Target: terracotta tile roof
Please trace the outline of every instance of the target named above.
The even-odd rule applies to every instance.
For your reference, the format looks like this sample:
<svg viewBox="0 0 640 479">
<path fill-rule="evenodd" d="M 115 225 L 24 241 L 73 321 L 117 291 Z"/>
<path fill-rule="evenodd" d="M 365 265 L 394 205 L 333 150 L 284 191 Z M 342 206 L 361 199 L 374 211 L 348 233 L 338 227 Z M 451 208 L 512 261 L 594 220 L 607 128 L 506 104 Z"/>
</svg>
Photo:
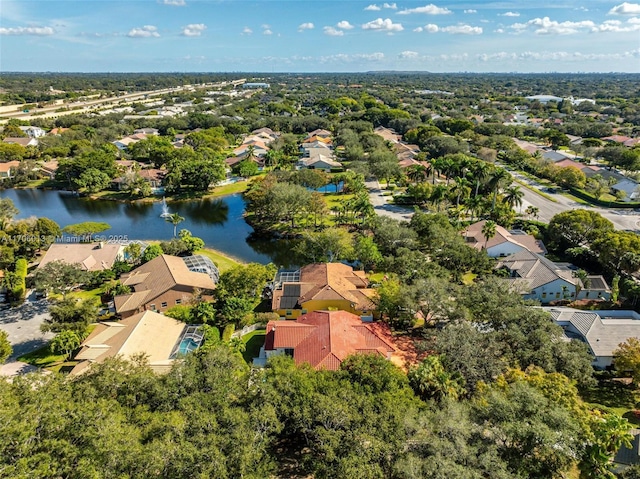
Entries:
<svg viewBox="0 0 640 479">
<path fill-rule="evenodd" d="M 371 299 L 374 294 L 374 290 L 368 288 L 368 281 L 363 271 L 355 271 L 350 266 L 339 263 L 320 263 L 304 266 L 300 271 L 300 281 L 295 283 L 284 283 L 282 289 L 274 291 L 272 306 L 274 310 L 283 309 L 300 308 L 305 302 L 313 300 L 346 300 L 354 304 L 356 309 L 365 310 L 375 309 Z M 291 285 L 300 285 L 296 289 Z"/>
<path fill-rule="evenodd" d="M 4 162 L 0 163 L 0 172 L 6 173 L 10 171 L 11 168 L 18 168 L 20 165 L 20 161 L 14 160 L 12 161 Z"/>
<path fill-rule="evenodd" d="M 293 357 L 296 364 L 308 363 L 313 367 L 317 369 L 337 370 L 342 362 L 347 356 L 358 353 L 367 354 L 379 354 L 388 358 L 395 350 L 393 343 L 379 335 L 371 325 L 362 322 L 358 316 L 344 311 L 316 311 L 299 317 L 296 321 L 270 321 L 267 326 L 267 333 L 265 343 L 265 350 L 269 351 L 277 349 L 294 349 Z"/>
<path fill-rule="evenodd" d="M 133 293 L 126 295 L 121 295 L 114 298 L 115 307 L 117 313 L 133 311 L 169 290 L 178 287 L 182 287 L 188 291 L 197 288 L 203 290 L 215 290 L 215 285 L 208 274 L 193 272 L 188 269 L 182 258 L 168 255 L 161 255 L 130 272 L 122 275 L 121 280 L 123 284 L 132 287 Z"/>
</svg>

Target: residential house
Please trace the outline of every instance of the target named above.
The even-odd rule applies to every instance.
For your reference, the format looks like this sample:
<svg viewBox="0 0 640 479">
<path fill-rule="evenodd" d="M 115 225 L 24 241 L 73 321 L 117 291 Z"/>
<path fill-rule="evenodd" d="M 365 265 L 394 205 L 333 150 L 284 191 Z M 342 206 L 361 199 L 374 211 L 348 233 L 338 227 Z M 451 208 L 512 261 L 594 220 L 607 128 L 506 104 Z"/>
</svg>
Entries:
<svg viewBox="0 0 640 479">
<path fill-rule="evenodd" d="M 382 137 L 385 141 L 389 141 L 391 143 L 398 143 L 402 140 L 402 135 L 397 134 L 394 130 L 390 129 L 380 126 L 379 126 L 374 129 L 374 133 Z"/>
<path fill-rule="evenodd" d="M 600 138 L 604 141 L 611 143 L 623 144 L 633 139 L 631 137 L 620 135 L 611 135 L 611 136 Z"/>
<path fill-rule="evenodd" d="M 303 148 L 302 153 L 303 158 L 311 158 L 319 155 L 332 156 L 333 154 L 332 150 L 326 146 L 321 146 L 317 147 L 309 147 Z"/>
<path fill-rule="evenodd" d="M 91 365 L 103 363 L 107 358 L 120 356 L 127 360 L 144 355 L 149 366 L 155 373 L 164 373 L 169 371 L 175 359 L 182 357 L 187 352 L 197 349 L 203 341 L 203 333 L 201 328 L 187 325 L 177 320 L 152 311 L 145 311 L 119 321 L 107 321 L 98 323 L 95 328 L 82 343 L 79 351 L 73 359 L 80 362 L 71 370 L 70 375 L 78 375 L 88 371 Z"/>
<path fill-rule="evenodd" d="M 329 172 L 333 169 L 342 168 L 342 164 L 340 162 L 336 161 L 329 156 L 318 154 L 310 158 L 304 158 L 298 161 L 298 168 L 303 169 L 307 168 L 310 169 L 325 170 L 323 171 Z"/>
<path fill-rule="evenodd" d="M 564 167 L 573 167 L 578 169 L 581 171 L 586 172 L 587 170 L 591 172 L 597 172 L 601 170 L 601 168 L 597 166 L 593 165 L 589 165 L 575 161 L 571 159 L 565 159 L 555 163 L 555 166 Z"/>
<path fill-rule="evenodd" d="M 38 265 L 38 268 L 42 268 L 47 264 L 56 261 L 61 261 L 70 264 L 76 264 L 86 271 L 103 271 L 111 268 L 116 260 L 123 259 L 123 245 L 119 244 L 97 242 L 95 243 L 53 243 L 46 252 L 44 256 Z"/>
<path fill-rule="evenodd" d="M 544 310 L 550 313 L 555 323 L 563 328 L 567 337 L 580 340 L 587 344 L 593 356 L 593 366 L 599 369 L 604 369 L 611 366 L 613 359 L 613 353 L 620 344 L 633 337 L 640 337 L 640 314 L 630 310 L 599 310 L 587 311 L 564 307 L 545 307 Z"/>
<path fill-rule="evenodd" d="M 148 310 L 163 312 L 173 306 L 186 303 L 193 298 L 195 291 L 201 291 L 207 298 L 209 291 L 215 289 L 215 282 L 209 274 L 193 271 L 188 267 L 185 258 L 166 255 L 161 255 L 131 271 L 122 275 L 120 279 L 123 285 L 128 286 L 132 289 L 131 293 L 114 297 L 116 313 L 123 318 Z"/>
<path fill-rule="evenodd" d="M 570 265 L 552 262 L 539 254 L 524 249 L 500 260 L 496 267 L 506 269 L 510 275 L 509 280 L 514 288 L 522 294 L 525 299 L 536 300 L 543 304 L 547 304 L 553 301 L 562 300 L 589 299 L 600 299 L 605 300 L 610 298 L 611 291 L 605 279 L 600 275 L 588 275 L 588 288 L 583 284 L 582 280 L 575 275 L 575 270 Z"/>
<path fill-rule="evenodd" d="M 568 156 L 558 151 L 552 150 L 547 150 L 542 153 L 542 158 L 543 158 L 550 161 L 554 163 L 568 159 L 570 159 Z"/>
<path fill-rule="evenodd" d="M 4 162 L 0 163 L 0 180 L 9 179 L 14 178 L 16 169 L 20 166 L 20 161 L 14 160 L 12 161 Z"/>
<path fill-rule="evenodd" d="M 152 192 L 156 192 L 163 189 L 163 182 L 167 172 L 164 170 L 151 168 L 139 169 L 136 173 L 150 185 Z M 120 191 L 125 184 L 126 176 L 122 176 L 114 179 L 112 182 L 113 187 Z M 133 168 L 125 173 L 133 176 Z"/>
<path fill-rule="evenodd" d="M 70 130 L 68 129 L 70 128 L 56 127 L 49 131 L 48 135 L 60 135 L 66 131 Z"/>
<path fill-rule="evenodd" d="M 264 157 L 269 150 L 269 147 L 265 143 L 253 140 L 236 147 L 233 151 L 235 156 L 241 156 L 247 154 L 250 146 L 253 146 L 253 152 L 254 156 Z"/>
<path fill-rule="evenodd" d="M 307 149 L 321 149 L 332 150 L 334 146 L 330 143 L 328 143 L 320 141 L 314 141 L 312 142 L 303 142 L 300 147 L 301 151 L 303 151 Z"/>
<path fill-rule="evenodd" d="M 508 256 L 523 250 L 527 250 L 540 255 L 545 255 L 547 251 L 542 241 L 537 239 L 521 230 L 515 230 L 509 231 L 497 224 L 494 237 L 486 238 L 482 232 L 487 220 L 483 220 L 468 226 L 462 233 L 465 240 L 468 245 L 478 250 L 486 249 L 487 254 L 491 257 L 501 257 Z"/>
<path fill-rule="evenodd" d="M 134 130 L 134 134 L 143 134 L 147 136 L 158 136 L 159 134 L 159 130 L 154 128 L 140 128 Z"/>
<path fill-rule="evenodd" d="M 384 334 L 382 325 L 363 323 L 357 315 L 344 311 L 315 311 L 301 316 L 295 321 L 270 321 L 267 325 L 265 343 L 257 362 L 264 364 L 268 358 L 274 355 L 290 355 L 298 365 L 308 364 L 315 369 L 338 370 L 342 362 L 349 356 L 355 354 L 373 354 L 389 359 L 395 350 L 390 335 Z"/>
<path fill-rule="evenodd" d="M 47 177 L 52 180 L 54 179 L 57 172 L 58 166 L 58 160 L 49 160 L 51 161 L 42 162 L 39 167 L 39 171 L 42 175 Z"/>
<path fill-rule="evenodd" d="M 16 144 L 20 145 L 24 147 L 33 146 L 37 146 L 39 141 L 35 138 L 25 137 L 5 137 L 3 140 L 4 143 L 12 144 Z"/>
<path fill-rule="evenodd" d="M 19 126 L 19 129 L 24 133 L 30 138 L 37 138 L 42 137 L 46 135 L 46 131 L 43 129 L 39 127 L 33 126 Z"/>
<path fill-rule="evenodd" d="M 316 137 L 326 138 L 330 138 L 333 134 L 329 131 L 324 129 L 317 129 L 307 134 L 307 138 Z"/>
<path fill-rule="evenodd" d="M 272 310 L 277 313 L 283 318 L 294 319 L 301 315 L 311 311 L 335 309 L 346 311 L 357 315 L 369 322 L 373 319 L 372 311 L 376 308 L 372 299 L 376 292 L 369 288 L 369 283 L 364 271 L 354 271 L 352 267 L 341 263 L 318 263 L 305 266 L 295 272 L 279 272 L 274 282 L 274 288 L 272 292 Z"/>
<path fill-rule="evenodd" d="M 636 181 L 627 178 L 611 186 L 611 190 L 615 192 L 624 192 L 624 197 L 621 199 L 624 201 L 637 201 L 640 196 L 640 185 Z"/>
<path fill-rule="evenodd" d="M 256 135 L 260 136 L 264 138 L 265 136 L 270 139 L 273 140 L 277 139 L 279 136 L 279 134 L 271 129 L 266 127 L 264 127 L 251 131 L 252 135 Z"/>
</svg>

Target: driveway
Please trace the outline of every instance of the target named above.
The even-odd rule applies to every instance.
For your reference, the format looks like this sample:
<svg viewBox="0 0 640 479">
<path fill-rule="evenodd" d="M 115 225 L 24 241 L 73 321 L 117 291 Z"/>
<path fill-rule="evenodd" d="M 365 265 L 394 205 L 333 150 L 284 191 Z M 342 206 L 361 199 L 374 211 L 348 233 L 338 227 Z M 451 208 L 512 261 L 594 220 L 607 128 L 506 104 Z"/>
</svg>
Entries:
<svg viewBox="0 0 640 479">
<path fill-rule="evenodd" d="M 35 300 L 35 294 L 32 293 L 23 304 L 17 307 L 8 309 L 0 310 L 0 330 L 7 332 L 9 340 L 13 348 L 13 353 L 8 362 L 14 361 L 18 357 L 41 347 L 55 335 L 52 333 L 42 333 L 39 329 L 45 318 L 49 318 L 48 307 L 49 305 L 46 299 Z"/>
<path fill-rule="evenodd" d="M 374 179 L 366 181 L 365 184 L 369 193 L 369 199 L 376 213 L 383 216 L 387 216 L 400 221 L 410 221 L 414 213 L 412 210 L 388 203 L 390 196 L 383 196 L 383 192 L 377 180 Z"/>
</svg>

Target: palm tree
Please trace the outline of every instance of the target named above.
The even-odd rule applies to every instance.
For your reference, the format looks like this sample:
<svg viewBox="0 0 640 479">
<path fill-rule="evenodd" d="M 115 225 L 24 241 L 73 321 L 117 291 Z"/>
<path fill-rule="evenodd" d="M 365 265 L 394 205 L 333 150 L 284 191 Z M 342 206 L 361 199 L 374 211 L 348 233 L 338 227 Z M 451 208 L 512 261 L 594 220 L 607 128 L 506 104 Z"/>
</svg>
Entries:
<svg viewBox="0 0 640 479">
<path fill-rule="evenodd" d="M 477 196 L 472 196 L 474 197 L 469 197 L 463 202 L 467 210 L 471 215 L 471 222 L 474 223 L 476 215 L 481 208 L 483 202 L 482 198 Z"/>
<path fill-rule="evenodd" d="M 539 208 L 531 205 L 526 208 L 525 212 L 528 216 L 532 217 L 537 218 L 539 213 Z"/>
<path fill-rule="evenodd" d="M 445 185 L 439 184 L 433 188 L 430 198 L 429 198 L 432 203 L 437 206 L 437 211 L 440 212 L 440 205 L 446 196 L 448 190 Z"/>
<path fill-rule="evenodd" d="M 497 224 L 491 220 L 487 220 L 482 228 L 482 233 L 485 238 L 485 244 L 484 248 L 487 249 L 487 245 L 489 240 L 495 236 L 497 232 Z"/>
<path fill-rule="evenodd" d="M 513 209 L 516 205 L 519 209 L 522 206 L 524 194 L 520 187 L 521 186 L 513 185 L 505 188 L 505 193 L 504 202 L 509 205 Z"/>
<path fill-rule="evenodd" d="M 421 182 L 426 179 L 426 168 L 421 165 L 412 165 L 407 168 L 406 174 L 409 179 L 415 183 Z"/>
<path fill-rule="evenodd" d="M 498 193 L 501 188 L 503 183 L 510 179 L 510 175 L 505 169 L 501 168 L 495 168 L 491 173 L 489 181 L 489 185 L 491 190 L 493 190 L 494 194 L 492 202 L 492 212 L 495 211 L 495 206 L 497 198 Z"/>
<path fill-rule="evenodd" d="M 476 180 L 475 196 L 478 196 L 480 184 L 488 178 L 489 174 L 489 165 L 483 161 L 477 161 L 472 168 L 472 173 Z"/>
<path fill-rule="evenodd" d="M 182 217 L 177 213 L 173 213 L 166 217 L 165 218 L 166 221 L 172 223 L 174 227 L 174 231 L 173 236 L 176 237 L 177 235 L 177 225 L 184 221 L 185 219 L 186 218 Z"/>
<path fill-rule="evenodd" d="M 454 185 L 452 191 L 456 196 L 456 206 L 457 208 L 460 204 L 461 197 L 465 198 L 469 196 L 471 190 L 469 181 L 463 177 L 456 177 L 454 180 Z"/>
</svg>

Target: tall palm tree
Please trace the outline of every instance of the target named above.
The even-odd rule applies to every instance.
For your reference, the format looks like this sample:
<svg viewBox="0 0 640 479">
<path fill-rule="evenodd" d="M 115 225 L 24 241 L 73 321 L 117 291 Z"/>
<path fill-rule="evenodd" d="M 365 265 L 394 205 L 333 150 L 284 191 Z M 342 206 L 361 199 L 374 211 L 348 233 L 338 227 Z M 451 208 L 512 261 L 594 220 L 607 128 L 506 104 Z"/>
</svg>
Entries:
<svg viewBox="0 0 640 479">
<path fill-rule="evenodd" d="M 454 185 L 452 191 L 456 196 L 456 207 L 460 206 L 460 202 L 461 198 L 465 198 L 469 196 L 471 190 L 469 181 L 463 177 L 456 177 L 454 180 Z"/>
<path fill-rule="evenodd" d="M 483 200 L 482 198 L 477 196 L 468 197 L 464 202 L 467 212 L 471 214 L 471 222 L 474 223 L 476 215 L 481 208 Z"/>
<path fill-rule="evenodd" d="M 495 206 L 498 194 L 503 184 L 509 180 L 511 176 L 505 169 L 501 168 L 494 168 L 490 175 L 489 179 L 489 183 L 490 189 L 494 192 L 492 203 L 492 212 L 495 211 Z"/>
<path fill-rule="evenodd" d="M 430 200 L 433 204 L 437 206 L 437 210 L 439 213 L 441 203 L 445 198 L 448 190 L 445 185 L 439 184 L 433 188 L 430 198 Z"/>
<path fill-rule="evenodd" d="M 177 213 L 173 213 L 166 217 L 165 216 L 165 220 L 173 224 L 174 228 L 173 236 L 176 237 L 177 235 L 177 225 L 184 221 L 185 219 L 186 218 L 182 217 Z"/>
<path fill-rule="evenodd" d="M 473 165 L 472 170 L 473 175 L 476 181 L 475 190 L 475 196 L 478 196 L 480 184 L 488 178 L 490 169 L 488 164 L 483 161 L 478 161 Z"/>
<path fill-rule="evenodd" d="M 505 189 L 504 194 L 505 192 L 504 202 L 509 205 L 513 209 L 516 205 L 519 209 L 522 206 L 523 202 L 524 193 L 518 185 L 511 185 Z"/>
<path fill-rule="evenodd" d="M 415 183 L 421 182 L 426 179 L 426 168 L 421 165 L 412 165 L 407 168 L 406 174 L 409 179 Z"/>
<path fill-rule="evenodd" d="M 482 233 L 485 238 L 485 244 L 484 248 L 487 249 L 487 245 L 489 240 L 495 236 L 497 232 L 497 224 L 491 220 L 487 220 L 482 228 Z"/>
</svg>

